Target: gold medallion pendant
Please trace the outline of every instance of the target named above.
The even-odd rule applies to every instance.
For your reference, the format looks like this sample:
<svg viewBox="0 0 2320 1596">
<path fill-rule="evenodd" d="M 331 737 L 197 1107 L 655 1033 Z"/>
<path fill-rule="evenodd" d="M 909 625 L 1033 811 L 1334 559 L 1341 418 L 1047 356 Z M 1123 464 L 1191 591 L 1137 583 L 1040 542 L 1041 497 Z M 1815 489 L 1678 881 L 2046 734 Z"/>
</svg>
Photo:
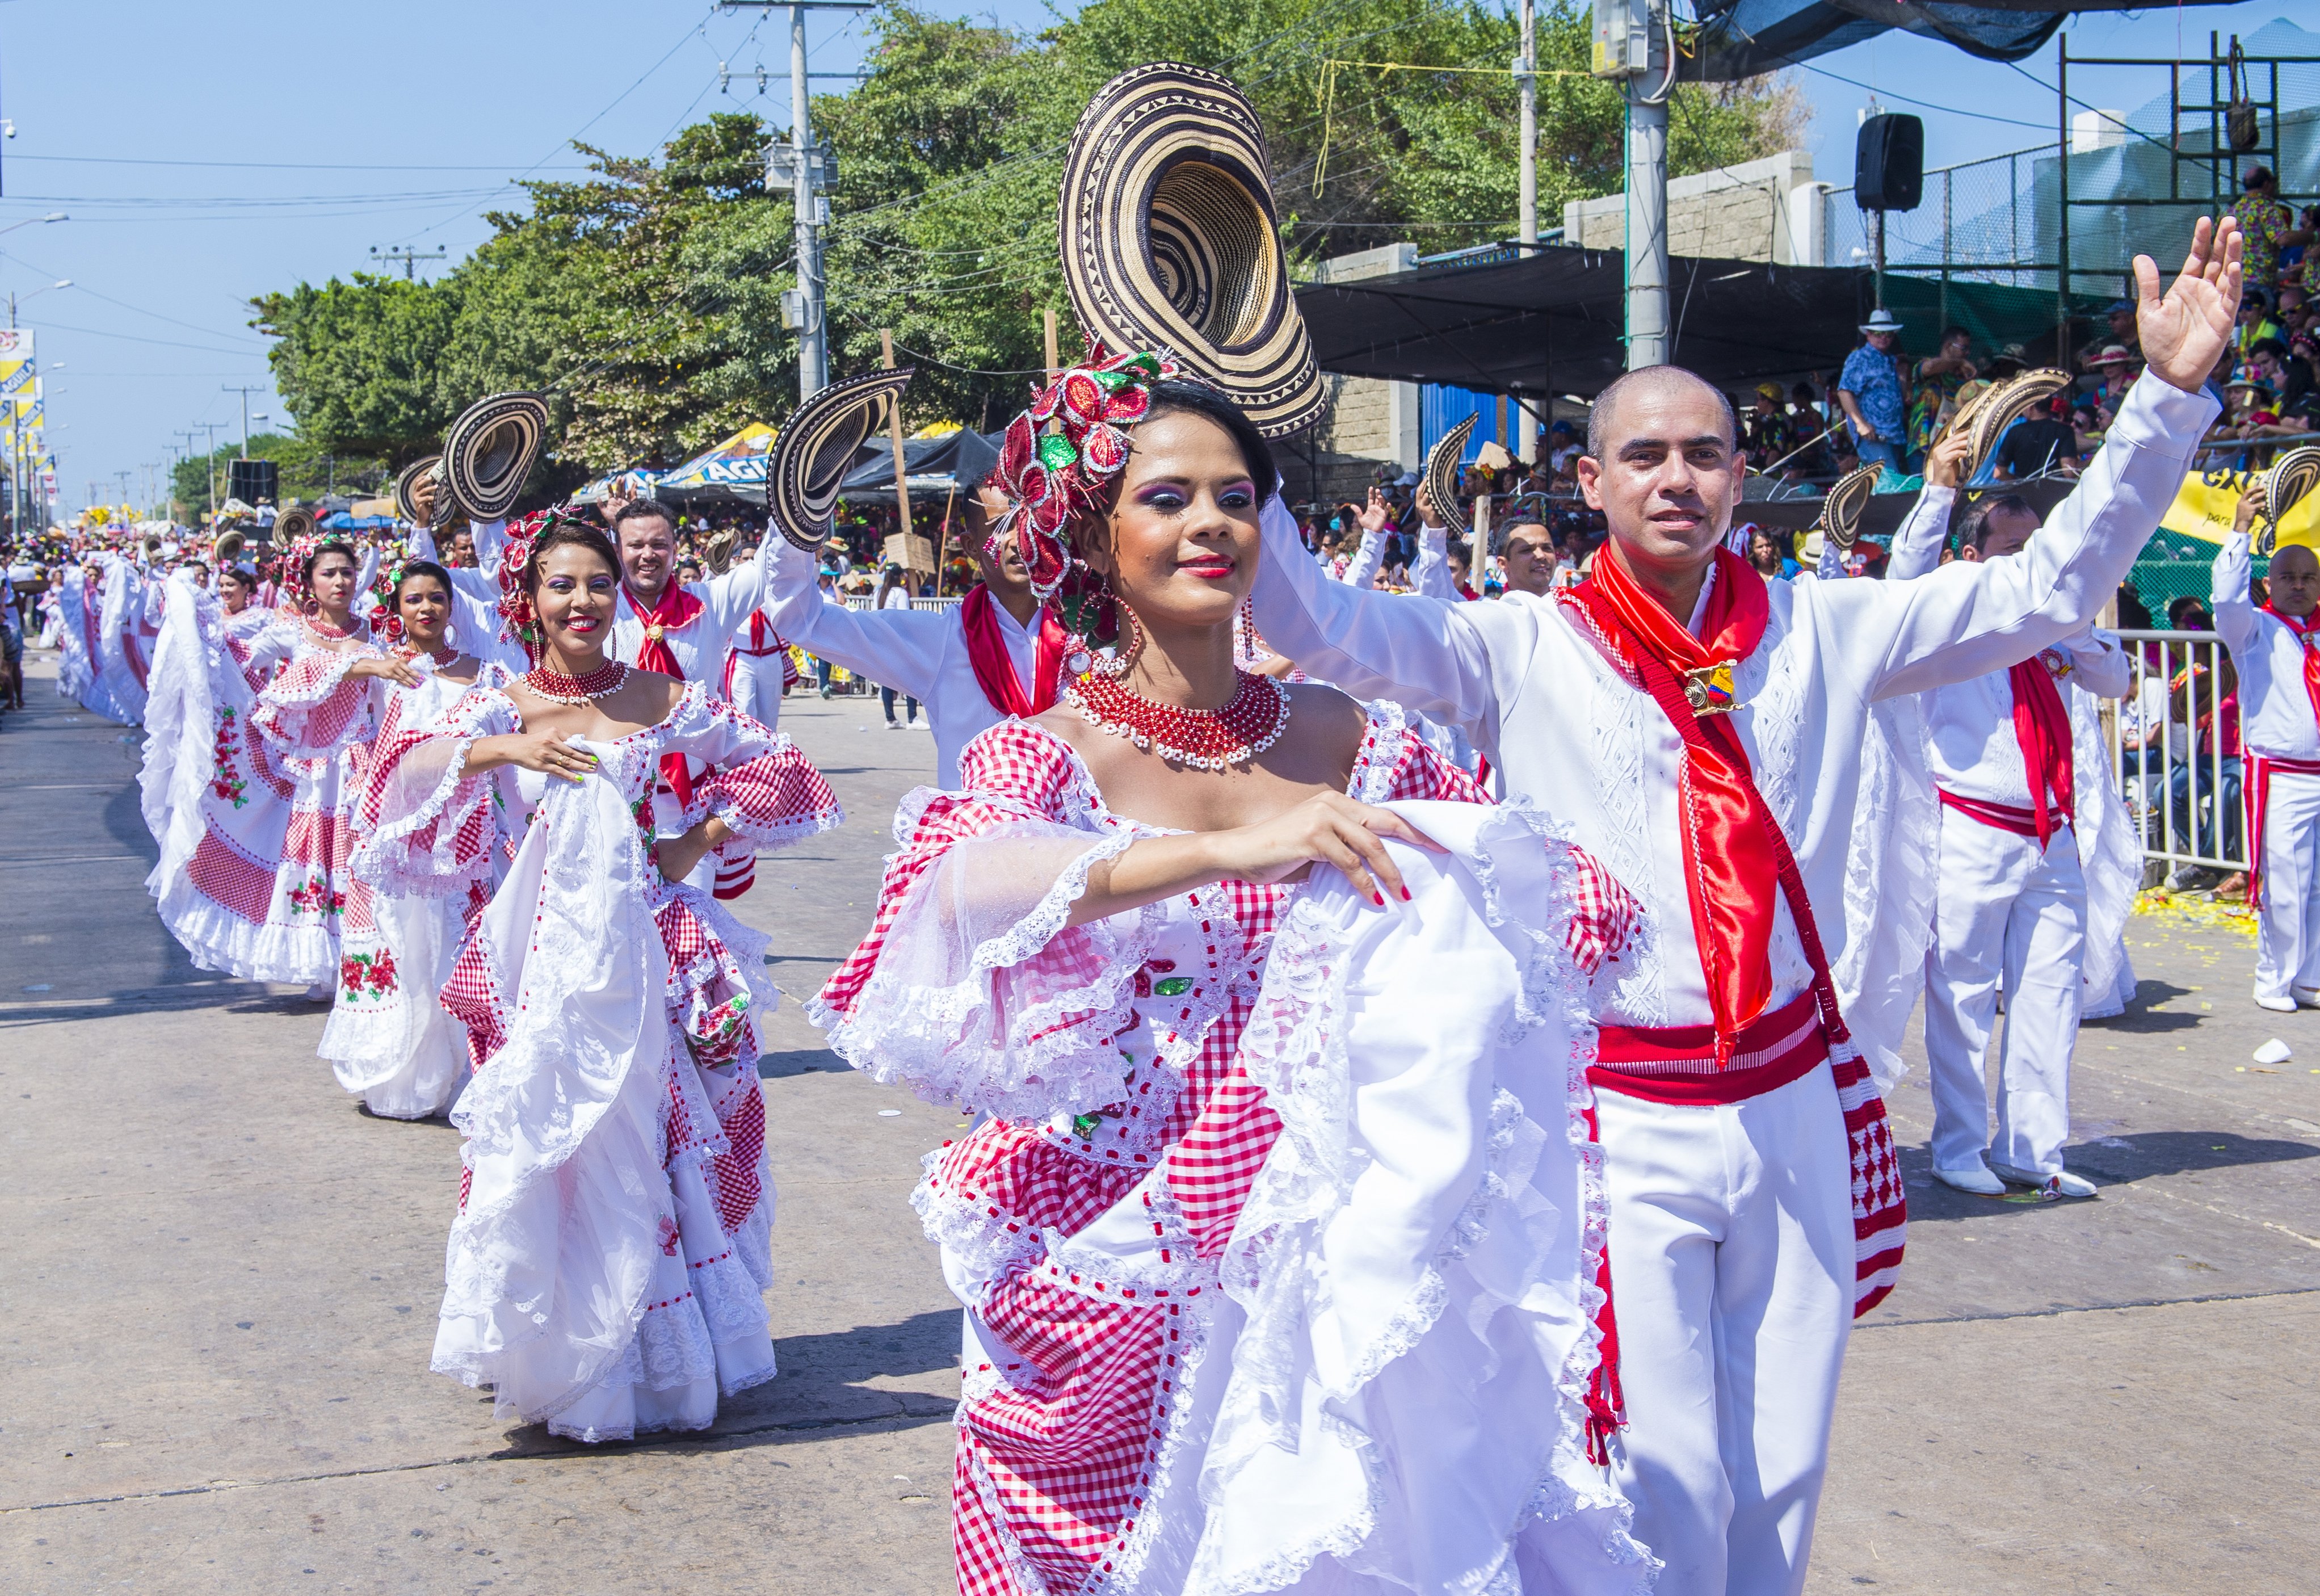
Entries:
<svg viewBox="0 0 2320 1596">
<path fill-rule="evenodd" d="M 1726 660 L 1682 672 L 1682 688 L 1687 702 L 1696 714 L 1705 715 L 1728 712 L 1739 707 L 1735 693 L 1733 663 Z"/>
</svg>

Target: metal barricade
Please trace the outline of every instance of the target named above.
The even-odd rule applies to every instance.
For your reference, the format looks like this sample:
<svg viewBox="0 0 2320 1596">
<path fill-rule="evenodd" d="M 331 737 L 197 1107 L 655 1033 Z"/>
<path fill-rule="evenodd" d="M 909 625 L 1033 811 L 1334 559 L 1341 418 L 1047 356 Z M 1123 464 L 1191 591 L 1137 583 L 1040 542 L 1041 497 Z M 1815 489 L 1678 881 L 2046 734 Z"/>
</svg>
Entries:
<svg viewBox="0 0 2320 1596">
<path fill-rule="evenodd" d="M 2135 687 L 2116 714 L 2106 716 L 2112 767 L 2120 782 L 2129 814 L 2136 824 L 2146 862 L 2170 873 L 2191 867 L 2238 873 L 2247 868 L 2236 675 L 2227 649 L 2215 631 L 2122 630 L 2116 634 L 2135 662 Z"/>
<path fill-rule="evenodd" d="M 875 696 L 880 685 L 874 679 L 849 672 L 842 682 L 833 671 L 829 690 L 836 696 Z M 915 611 L 941 612 L 955 610 L 964 601 L 956 596 L 936 597 L 912 596 L 909 606 Z M 838 601 L 850 610 L 864 612 L 874 611 L 878 607 L 874 594 L 844 595 Z M 811 665 L 811 656 L 808 649 L 809 663 L 805 675 L 808 685 L 815 685 L 816 673 Z"/>
</svg>

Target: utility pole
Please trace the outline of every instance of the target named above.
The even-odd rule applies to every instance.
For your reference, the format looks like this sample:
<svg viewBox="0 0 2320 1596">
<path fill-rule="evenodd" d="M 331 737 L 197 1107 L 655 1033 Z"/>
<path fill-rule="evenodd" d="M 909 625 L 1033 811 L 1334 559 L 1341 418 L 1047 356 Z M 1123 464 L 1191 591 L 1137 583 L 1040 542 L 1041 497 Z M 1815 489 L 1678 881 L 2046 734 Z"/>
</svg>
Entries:
<svg viewBox="0 0 2320 1596">
<path fill-rule="evenodd" d="M 193 450 L 193 441 L 197 433 L 193 430 L 172 430 L 172 436 L 183 440 L 181 447 L 181 458 L 190 459 Z M 174 503 L 174 482 L 172 487 L 172 500 Z"/>
<path fill-rule="evenodd" d="M 213 524 L 217 512 L 214 449 L 214 432 L 221 429 L 222 423 L 203 422 L 195 425 L 206 433 L 205 468 L 208 482 L 209 512 Z"/>
<path fill-rule="evenodd" d="M 415 281 L 415 263 L 421 260 L 440 260 L 448 258 L 447 251 L 440 248 L 430 253 L 414 249 L 407 246 L 384 249 L 373 245 L 368 252 L 374 258 L 390 263 L 399 261 L 404 266 L 406 281 Z"/>
<path fill-rule="evenodd" d="M 1669 109 L 1678 66 L 1670 52 L 1669 0 L 1594 0 L 1591 76 L 1619 82 L 1627 103 L 1625 249 L 1627 277 L 1626 331 L 1628 370 L 1667 363 L 1672 355 L 1668 307 L 1669 254 L 1666 232 L 1666 146 Z"/>
<path fill-rule="evenodd" d="M 1515 63 L 1519 101 L 1519 240 L 1527 246 L 1538 243 L 1536 161 L 1536 0 L 1519 0 L 1520 52 Z"/>
<path fill-rule="evenodd" d="M 241 440 L 240 458 L 245 460 L 249 458 L 248 451 L 249 414 L 249 395 L 253 393 L 266 391 L 266 385 L 237 386 L 222 384 L 222 391 L 238 393 L 241 400 Z"/>
<path fill-rule="evenodd" d="M 810 77 L 807 60 L 806 12 L 813 10 L 859 11 L 874 9 L 871 0 L 718 0 L 722 9 L 764 9 L 779 3 L 789 12 L 791 43 L 792 138 L 786 145 L 776 141 L 767 151 L 766 185 L 769 190 L 786 184 L 792 190 L 794 218 L 797 287 L 783 295 L 784 326 L 798 334 L 800 399 L 811 398 L 829 381 L 825 284 L 820 232 L 828 219 L 827 190 L 835 185 L 835 162 L 827 150 L 813 147 L 810 120 Z"/>
</svg>

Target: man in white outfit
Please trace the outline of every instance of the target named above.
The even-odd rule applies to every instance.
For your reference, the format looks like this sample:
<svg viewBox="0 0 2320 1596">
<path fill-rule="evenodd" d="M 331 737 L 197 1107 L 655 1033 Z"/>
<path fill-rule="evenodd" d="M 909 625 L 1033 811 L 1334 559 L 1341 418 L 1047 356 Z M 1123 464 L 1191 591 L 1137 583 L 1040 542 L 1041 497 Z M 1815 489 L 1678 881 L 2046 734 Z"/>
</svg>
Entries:
<svg viewBox="0 0 2320 1596">
<path fill-rule="evenodd" d="M 1058 616 L 1039 605 L 1010 537 L 994 556 L 988 533 L 1007 511 L 1007 501 L 995 488 L 985 485 L 968 501 L 965 540 L 983 579 L 958 607 L 942 612 L 899 607 L 856 612 L 818 587 L 816 558 L 778 539 L 768 539 L 772 576 L 767 612 L 775 630 L 812 656 L 890 686 L 923 705 L 936 744 L 938 785 L 953 789 L 958 784 L 960 755 L 973 738 L 1009 716 L 1038 714 L 1055 702 L 1068 638 Z"/>
<path fill-rule="evenodd" d="M 2212 594 L 2216 628 L 2229 649 L 2239 677 L 2243 744 L 2248 766 L 2243 788 L 2250 852 L 2249 896 L 2260 909 L 2254 1001 L 2263 1008 L 2283 1012 L 2320 1006 L 2320 634 L 2315 631 L 2315 609 L 2320 605 L 2320 561 L 2309 547 L 2284 544 L 2273 553 L 2268 576 L 2269 603 L 2258 608 L 2251 597 L 2251 523 L 2261 507 L 2259 488 L 2243 495 L 2236 524 L 2214 563 Z"/>
<path fill-rule="evenodd" d="M 2074 635 L 2094 617 L 2157 525 L 2217 406 L 2198 390 L 2230 337 L 2242 281 L 2236 222 L 2199 222 L 2183 274 L 2162 299 L 2154 264 L 2137 259 L 2144 373 L 2124 401 L 2102 452 L 2043 535 L 2016 558 L 1949 566 L 1916 582 L 1772 582 L 1722 548 L 1742 478 L 1729 402 L 1702 380 L 1670 367 L 1632 374 L 1597 399 L 1580 482 L 1612 530 L 1589 583 L 1555 596 L 1450 606 L 1329 584 L 1298 552 L 1286 509 L 1269 503 L 1255 618 L 1266 637 L 1310 673 L 1362 696 L 1387 696 L 1465 730 L 1491 759 L 1510 800 L 1536 802 L 1615 871 L 1645 907 L 1644 933 L 1600 1005 L 1595 1101 L 1609 1200 L 1609 1275 L 1627 1423 L 1615 1464 L 1642 1539 L 1668 1564 L 1660 1588 L 1690 1596 L 1784 1596 L 1803 1588 L 1841 1357 L 1853 1315 L 1882 1298 L 1899 1265 L 1898 1169 L 1848 1022 L 1876 1061 L 1892 1058 L 1900 1020 L 1867 1000 L 1858 957 L 1886 928 L 1846 924 L 1849 865 L 1890 816 L 1861 812 L 1872 704 L 2007 667 Z"/>
<path fill-rule="evenodd" d="M 2131 691 L 2131 663 L 2122 648 L 2088 627 L 2013 667 L 1936 688 L 1921 695 L 1929 768 L 1941 806 L 1934 943 L 1926 957 L 1926 1042 L 1935 1115 L 1931 1146 L 1935 1176 L 1949 1186 L 1982 1195 L 2002 1195 L 2008 1179 L 2035 1188 L 2047 1199 L 2095 1196 L 2094 1183 L 2063 1167 L 2062 1147 L 2069 1134 L 2068 1077 L 2081 1016 L 2088 929 L 2088 884 L 2081 859 L 2078 793 L 2089 783 L 2110 780 L 2107 768 L 2077 769 L 2067 701 L 2074 689 L 2113 699 Z M 1893 541 L 1887 581 L 1911 582 L 1937 569 L 1969 448 L 1962 433 L 1936 446 L 1927 462 L 1925 491 Z M 1970 510 L 1962 528 L 1962 562 L 2016 558 L 2040 527 L 2028 503 L 2011 494 L 1985 499 Z M 1999 993 L 2007 1016 L 1999 1058 L 1995 1156 L 1984 1067 Z"/>
</svg>

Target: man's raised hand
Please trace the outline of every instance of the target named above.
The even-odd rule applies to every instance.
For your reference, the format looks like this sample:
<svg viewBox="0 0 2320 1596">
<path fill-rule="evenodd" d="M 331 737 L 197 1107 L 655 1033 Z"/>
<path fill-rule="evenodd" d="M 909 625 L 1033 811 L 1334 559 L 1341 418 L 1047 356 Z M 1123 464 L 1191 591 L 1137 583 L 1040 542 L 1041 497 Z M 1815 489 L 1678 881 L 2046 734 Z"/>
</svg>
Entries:
<svg viewBox="0 0 2320 1596">
<path fill-rule="evenodd" d="M 2237 219 L 2226 216 L 2219 222 L 2198 218 L 2186 262 L 2174 283 L 2161 298 L 2158 267 L 2150 257 L 2138 255 L 2133 263 L 2137 285 L 2137 334 L 2147 367 L 2174 387 L 2195 393 L 2216 367 L 2233 334 L 2243 286 L 2243 241 Z"/>
</svg>

